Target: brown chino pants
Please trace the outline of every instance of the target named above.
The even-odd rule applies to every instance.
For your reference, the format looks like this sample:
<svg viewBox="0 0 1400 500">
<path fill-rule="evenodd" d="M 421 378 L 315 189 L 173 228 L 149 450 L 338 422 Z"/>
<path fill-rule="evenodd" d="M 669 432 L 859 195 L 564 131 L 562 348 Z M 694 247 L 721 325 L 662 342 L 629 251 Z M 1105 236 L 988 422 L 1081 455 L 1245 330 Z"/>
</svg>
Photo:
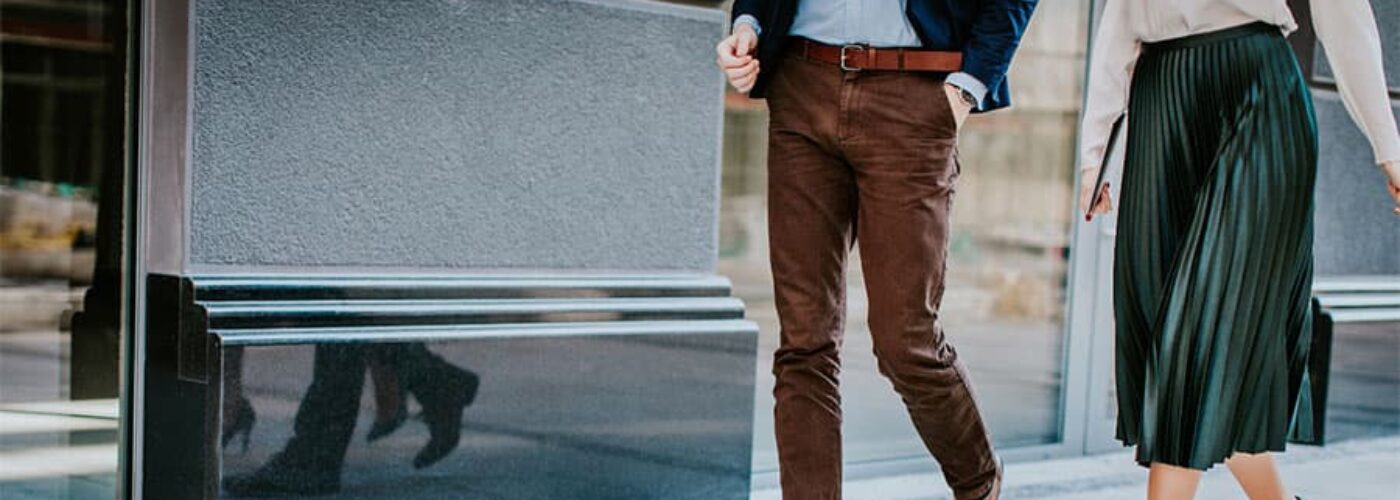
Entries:
<svg viewBox="0 0 1400 500">
<path fill-rule="evenodd" d="M 997 464 L 965 370 L 954 349 L 946 341 L 937 316 L 943 292 L 950 205 L 959 168 L 955 155 L 957 128 L 939 75 L 895 72 L 843 72 L 839 67 L 789 54 L 780 66 L 769 89 L 769 226 L 772 269 L 782 338 L 774 360 L 777 437 L 784 499 L 793 500 L 839 499 L 841 489 L 841 414 L 838 377 L 845 311 L 845 264 L 852 244 L 859 244 L 869 303 L 869 325 L 880 370 L 899 393 L 923 442 L 937 460 L 958 499 L 983 498 L 995 479 Z"/>
</svg>

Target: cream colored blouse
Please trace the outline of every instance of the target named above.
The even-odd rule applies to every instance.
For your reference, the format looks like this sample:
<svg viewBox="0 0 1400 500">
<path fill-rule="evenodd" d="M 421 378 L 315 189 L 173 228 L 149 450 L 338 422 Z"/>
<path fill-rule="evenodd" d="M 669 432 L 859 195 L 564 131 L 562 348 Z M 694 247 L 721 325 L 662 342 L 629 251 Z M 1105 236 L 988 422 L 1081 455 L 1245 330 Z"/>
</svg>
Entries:
<svg viewBox="0 0 1400 500">
<path fill-rule="evenodd" d="M 1287 35 L 1298 27 L 1284 0 L 1107 0 L 1092 50 L 1087 100 L 1080 132 L 1081 167 L 1085 169 L 1097 168 L 1101 164 L 1112 123 L 1127 107 L 1132 74 L 1142 43 L 1182 37 L 1260 21 L 1276 25 Z M 1312 0 L 1311 7 L 1315 29 L 1326 53 L 1347 111 L 1369 140 L 1377 163 L 1400 159 L 1400 135 L 1391 108 L 1382 64 L 1381 49 L 1375 17 L 1368 0 Z"/>
</svg>

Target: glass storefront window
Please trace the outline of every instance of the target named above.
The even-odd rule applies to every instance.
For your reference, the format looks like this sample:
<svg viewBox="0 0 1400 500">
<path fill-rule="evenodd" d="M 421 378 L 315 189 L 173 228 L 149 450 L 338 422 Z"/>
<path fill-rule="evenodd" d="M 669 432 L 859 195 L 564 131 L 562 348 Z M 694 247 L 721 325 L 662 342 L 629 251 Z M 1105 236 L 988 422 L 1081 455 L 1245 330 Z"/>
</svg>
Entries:
<svg viewBox="0 0 1400 500">
<path fill-rule="evenodd" d="M 1090 12 L 1089 0 L 1052 0 L 1041 2 L 1015 60 L 1010 77 L 1015 100 L 1014 108 L 971 118 L 962 134 L 959 151 L 963 166 L 953 213 L 948 285 L 941 312 L 948 335 L 971 370 L 979 400 L 999 448 L 1060 443 L 1065 369 L 1067 278 L 1074 186 L 1075 131 L 1081 101 Z M 772 297 L 765 221 L 766 115 L 763 103 L 729 93 L 725 129 L 720 271 L 734 281 L 736 293 L 747 301 L 749 317 L 761 325 L 756 414 L 754 469 L 758 474 L 777 470 L 772 424 L 771 353 L 777 347 L 778 323 Z M 855 261 L 848 268 L 848 323 L 843 355 L 842 387 L 845 418 L 845 459 L 851 463 L 927 457 L 899 398 L 878 373 L 866 324 L 864 284 Z"/>
<path fill-rule="evenodd" d="M 120 364 L 124 311 L 124 229 L 127 3 L 122 0 L 28 0 L 0 2 L 0 113 L 4 114 L 0 129 L 0 498 L 114 498 L 117 489 Z"/>
</svg>

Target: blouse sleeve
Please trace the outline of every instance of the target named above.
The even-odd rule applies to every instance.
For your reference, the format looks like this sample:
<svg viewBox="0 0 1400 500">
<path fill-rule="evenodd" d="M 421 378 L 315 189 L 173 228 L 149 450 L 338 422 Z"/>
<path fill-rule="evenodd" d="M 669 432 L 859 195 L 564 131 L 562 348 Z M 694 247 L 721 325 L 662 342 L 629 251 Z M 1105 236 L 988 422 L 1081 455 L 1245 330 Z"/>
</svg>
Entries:
<svg viewBox="0 0 1400 500">
<path fill-rule="evenodd" d="M 1400 137 L 1392 110 L 1386 85 L 1379 34 L 1374 14 L 1368 0 L 1331 0 L 1324 2 L 1314 0 L 1311 4 L 1314 25 L 1332 68 L 1346 110 L 1370 141 L 1377 163 L 1400 160 Z"/>
<path fill-rule="evenodd" d="M 1095 35 L 1090 56 L 1090 69 L 1086 89 L 1088 93 L 1083 113 L 1080 134 L 1080 166 L 1085 169 L 1097 168 L 1101 163 L 1105 154 L 1106 144 L 1114 122 L 1127 108 L 1133 69 L 1139 56 L 1141 43 L 1131 26 L 1132 20 L 1128 0 L 1109 0 L 1106 4 Z"/>
</svg>

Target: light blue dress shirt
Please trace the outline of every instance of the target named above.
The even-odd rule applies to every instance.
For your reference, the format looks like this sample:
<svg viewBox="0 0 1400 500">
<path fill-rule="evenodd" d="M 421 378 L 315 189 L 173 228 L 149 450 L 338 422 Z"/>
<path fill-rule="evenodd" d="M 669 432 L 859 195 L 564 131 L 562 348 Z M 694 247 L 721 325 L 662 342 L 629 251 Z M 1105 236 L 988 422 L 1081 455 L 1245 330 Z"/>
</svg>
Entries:
<svg viewBox="0 0 1400 500">
<path fill-rule="evenodd" d="M 852 43 L 866 44 L 873 47 L 918 47 L 921 42 L 905 14 L 905 0 L 807 1 L 798 2 L 791 34 L 831 45 L 842 45 Z"/>
<path fill-rule="evenodd" d="M 796 15 L 790 34 L 831 45 L 862 44 L 874 47 L 919 47 L 921 43 L 906 14 L 906 0 L 803 0 L 798 3 Z M 956 72 L 947 76 L 946 82 L 973 94 L 980 108 L 987 91 L 986 85 L 968 73 Z M 742 15 L 734 22 L 749 24 L 760 34 L 761 27 L 757 19 L 748 15 Z"/>
</svg>

